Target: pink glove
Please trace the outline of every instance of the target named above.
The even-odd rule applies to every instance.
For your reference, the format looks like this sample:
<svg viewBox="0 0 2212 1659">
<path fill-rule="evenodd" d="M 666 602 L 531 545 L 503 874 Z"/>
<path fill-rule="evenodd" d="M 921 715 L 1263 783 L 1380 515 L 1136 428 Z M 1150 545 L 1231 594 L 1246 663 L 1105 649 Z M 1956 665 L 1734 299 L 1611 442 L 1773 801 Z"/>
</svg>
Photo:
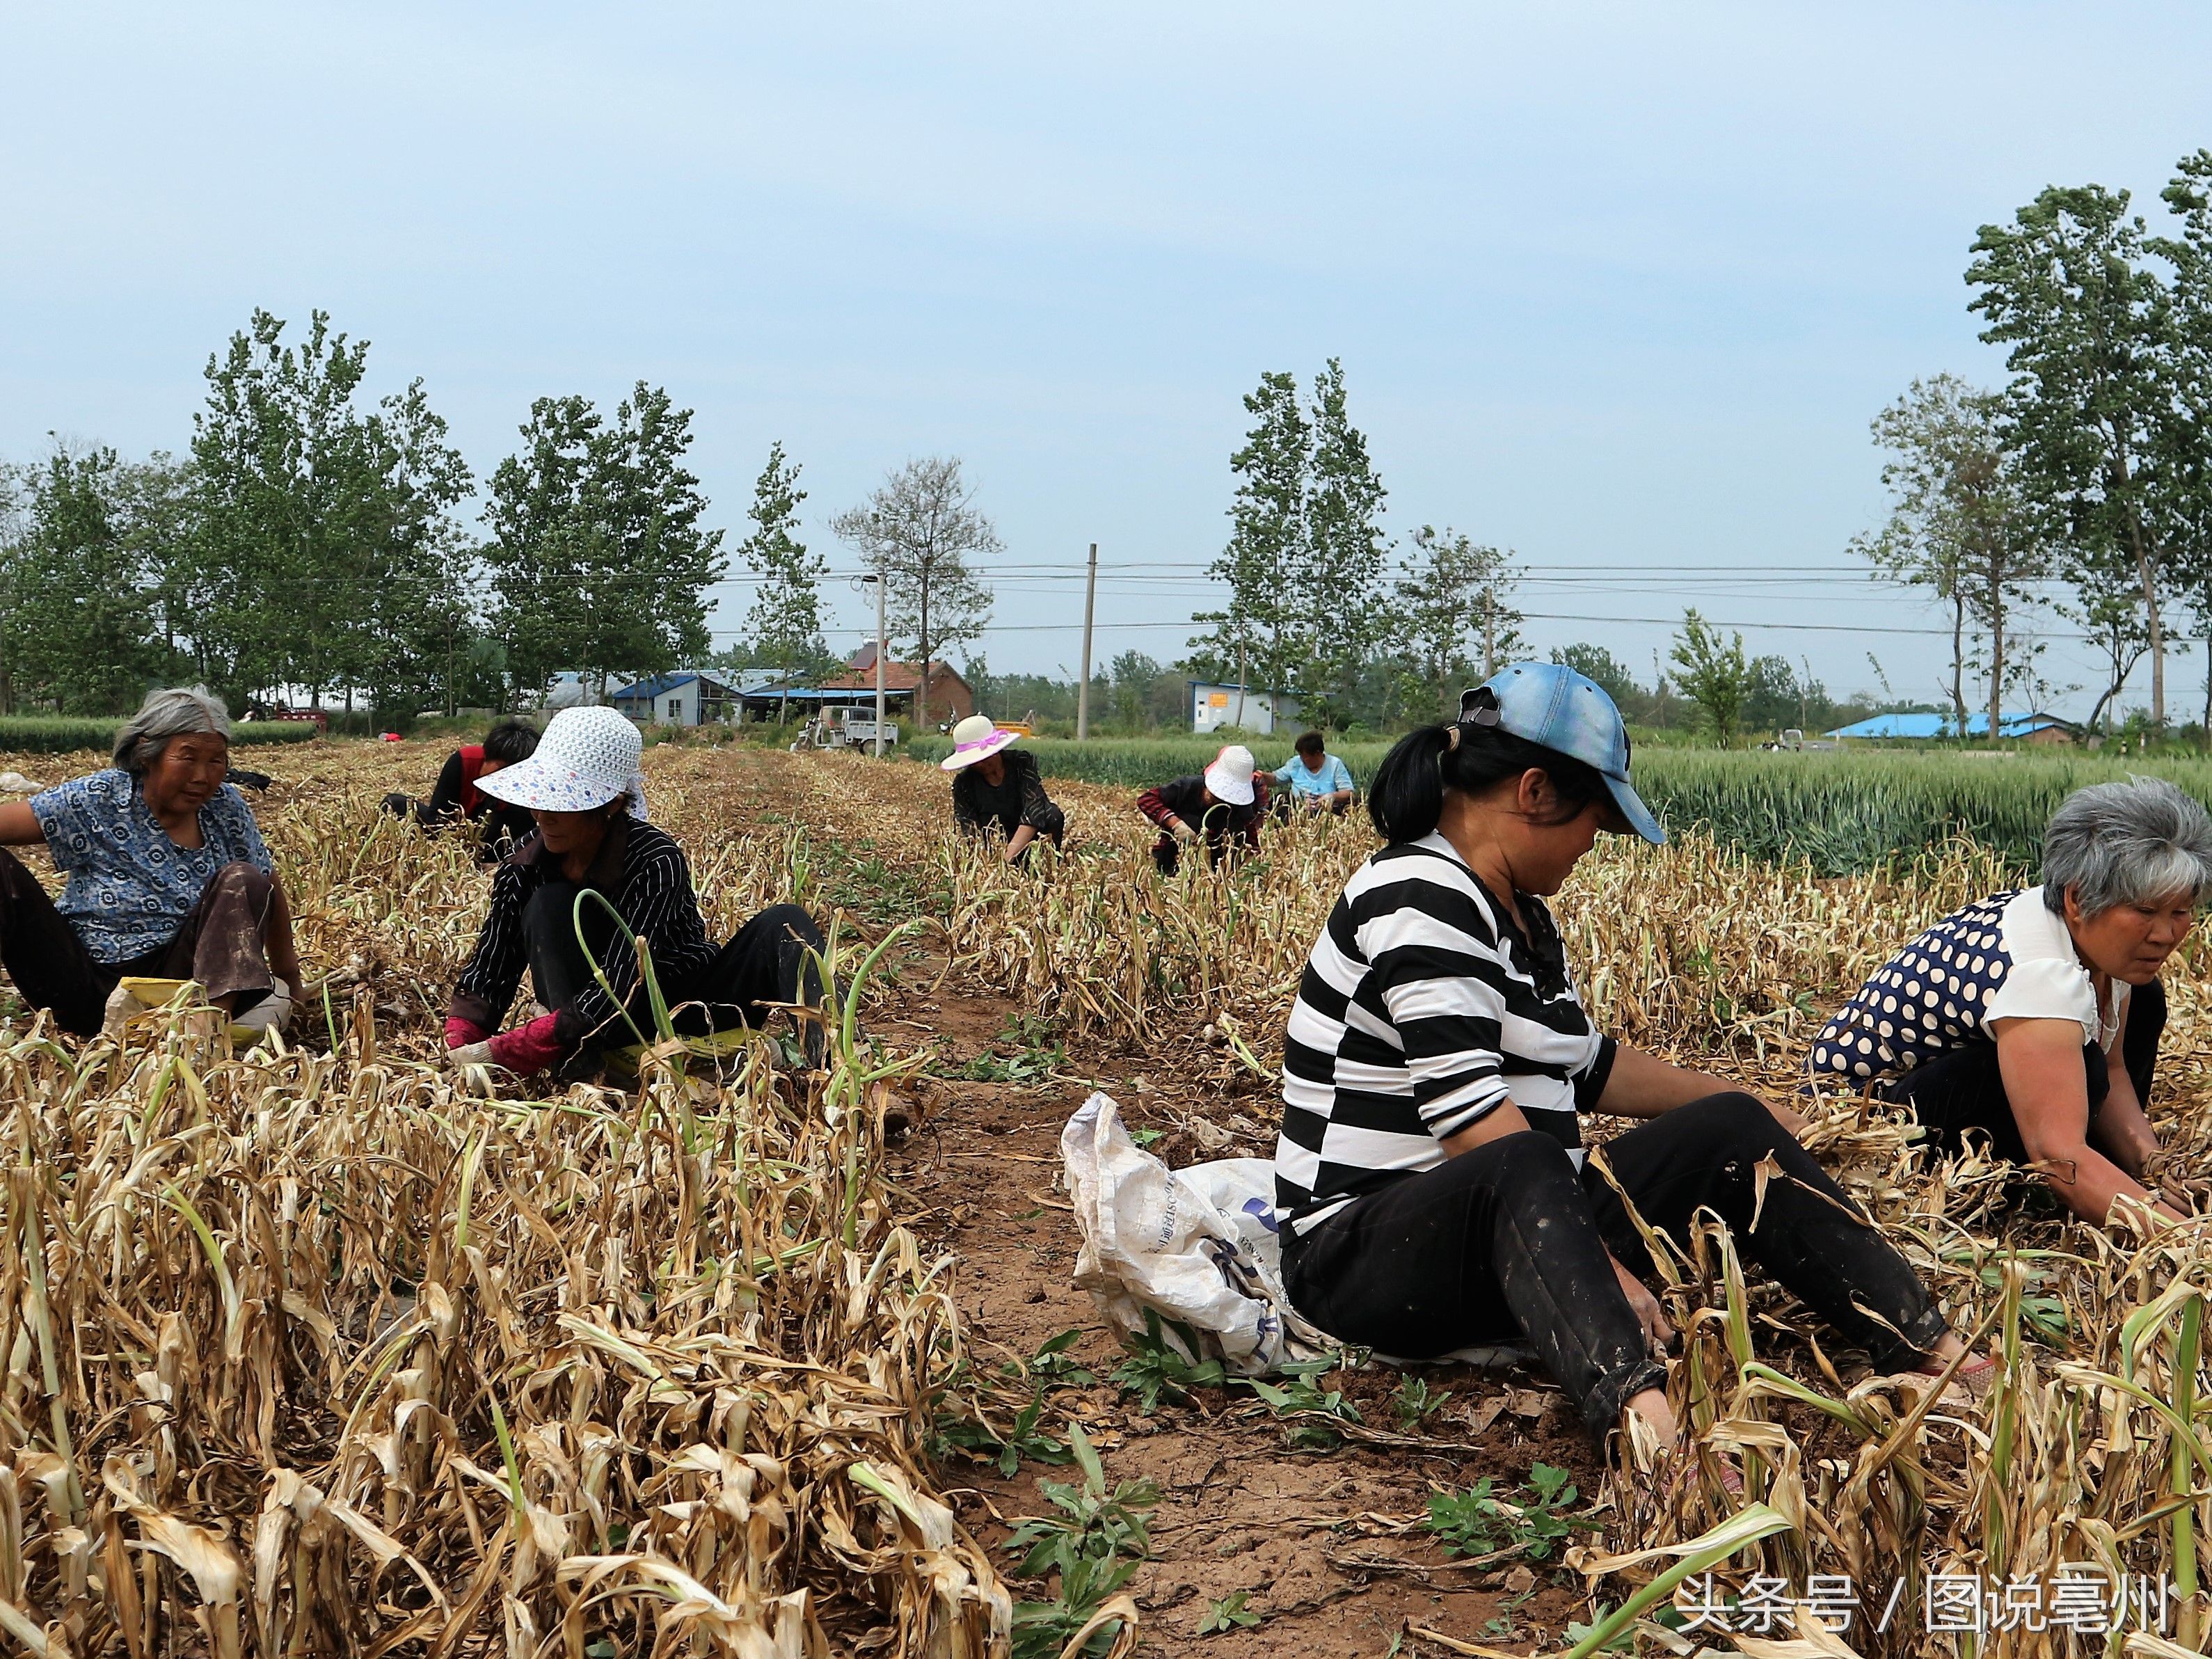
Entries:
<svg viewBox="0 0 2212 1659">
<path fill-rule="evenodd" d="M 457 1017 L 448 1017 L 445 1027 L 445 1041 L 449 1050 L 486 1041 L 490 1034 L 474 1022 Z"/>
<path fill-rule="evenodd" d="M 550 1012 L 542 1015 L 523 1025 L 492 1036 L 489 1041 L 492 1060 L 517 1076 L 528 1076 L 546 1069 L 562 1056 L 565 1047 L 556 1034 L 557 1014 Z"/>
</svg>

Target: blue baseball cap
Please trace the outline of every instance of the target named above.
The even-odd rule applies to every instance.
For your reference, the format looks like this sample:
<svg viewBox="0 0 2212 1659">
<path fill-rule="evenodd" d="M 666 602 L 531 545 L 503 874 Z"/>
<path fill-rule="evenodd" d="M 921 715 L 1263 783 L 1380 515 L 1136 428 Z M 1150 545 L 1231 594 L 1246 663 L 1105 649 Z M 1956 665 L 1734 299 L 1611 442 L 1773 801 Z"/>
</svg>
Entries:
<svg viewBox="0 0 2212 1659">
<path fill-rule="evenodd" d="M 1629 781 L 1630 743 L 1620 712 L 1607 693 L 1594 681 L 1563 665 L 1532 662 L 1510 665 L 1474 690 L 1462 694 L 1461 720 L 1475 720 L 1494 706 L 1496 724 L 1516 736 L 1589 765 L 1602 775 L 1616 805 L 1630 828 L 1652 844 L 1665 844 L 1666 833 Z"/>
</svg>

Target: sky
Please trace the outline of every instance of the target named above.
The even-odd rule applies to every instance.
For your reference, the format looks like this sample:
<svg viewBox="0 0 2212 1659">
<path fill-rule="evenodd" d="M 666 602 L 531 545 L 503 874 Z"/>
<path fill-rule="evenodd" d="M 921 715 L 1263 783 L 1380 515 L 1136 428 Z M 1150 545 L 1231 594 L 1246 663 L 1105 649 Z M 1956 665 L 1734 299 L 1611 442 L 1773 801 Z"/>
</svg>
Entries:
<svg viewBox="0 0 2212 1659">
<path fill-rule="evenodd" d="M 1388 532 L 1445 524 L 1516 552 L 1531 644 L 1601 643 L 1649 678 L 1687 604 L 1810 669 L 1831 688 L 1935 697 L 1948 653 L 1928 604 L 1871 581 L 1847 547 L 1884 512 L 1869 419 L 1920 374 L 2001 380 L 2002 359 L 1978 341 L 1962 275 L 1973 235 L 2056 182 L 2128 187 L 2150 210 L 2179 156 L 2212 143 L 2212 10 L 2175 4 L 1261 4 L 939 5 L 40 5 L 0 0 L 0 459 L 33 459 L 54 433 L 134 453 L 186 447 L 209 356 L 261 306 L 302 328 L 314 308 L 370 348 L 379 391 L 418 378 L 480 477 L 512 450 L 532 398 L 578 392 L 611 406 L 641 378 L 696 410 L 695 464 L 733 545 L 771 441 L 803 465 L 807 540 L 823 558 L 842 650 L 872 622 L 827 521 L 911 456 L 957 454 L 1006 545 L 985 657 L 994 671 L 1074 672 L 1086 547 L 1099 544 L 1097 653 L 1179 656 L 1225 534 L 1244 396 L 1267 370 L 1311 375 L 1334 356 L 1389 493 Z M 2044 661 L 2061 710 L 2087 712 L 2095 666 L 2054 619 Z M 2204 692 L 2202 653 L 2170 668 L 2170 693 L 2185 710 Z M 750 595 L 740 580 L 720 591 L 718 645 L 735 635 Z"/>
</svg>

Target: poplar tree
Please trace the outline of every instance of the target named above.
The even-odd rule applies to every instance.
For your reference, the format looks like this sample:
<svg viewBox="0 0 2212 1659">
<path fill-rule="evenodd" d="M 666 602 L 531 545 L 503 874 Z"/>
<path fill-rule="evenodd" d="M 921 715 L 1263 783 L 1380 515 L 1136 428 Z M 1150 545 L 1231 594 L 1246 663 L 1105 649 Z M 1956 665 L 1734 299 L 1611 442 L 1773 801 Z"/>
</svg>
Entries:
<svg viewBox="0 0 2212 1659">
<path fill-rule="evenodd" d="M 2109 617 L 2115 592 L 2133 587 L 2151 669 L 2151 720 L 2166 724 L 2166 611 L 2176 515 L 2170 468 L 2175 405 L 2172 298 L 2157 273 L 2145 266 L 2145 225 L 2129 213 L 2129 193 L 2087 185 L 2046 188 L 2008 225 L 1983 226 L 1966 276 L 1978 292 L 1970 307 L 1987 320 L 1982 339 L 2007 347 L 2014 379 L 2006 398 L 2004 439 L 2020 454 L 2023 482 L 2047 520 L 2047 534 L 2062 542 L 2083 614 L 2097 612 L 2124 635 L 2124 623 Z"/>
<path fill-rule="evenodd" d="M 788 460 L 780 441 L 774 443 L 757 484 L 750 514 L 754 528 L 738 549 L 738 556 L 762 578 L 747 617 L 745 629 L 754 665 L 775 669 L 785 678 L 823 666 L 829 654 L 823 638 L 818 587 L 806 546 L 798 538 L 798 508 L 807 495 L 799 487 L 799 465 Z"/>
<path fill-rule="evenodd" d="M 1314 433 L 1301 405 L 1297 380 L 1289 372 L 1269 372 L 1243 401 L 1255 423 L 1231 461 L 1238 482 L 1229 514 L 1232 527 L 1228 544 L 1209 568 L 1209 575 L 1227 584 L 1230 598 L 1223 610 L 1195 613 L 1194 622 L 1213 623 L 1211 631 L 1192 641 L 1192 667 L 1204 676 L 1279 690 L 1300 687 L 1305 678 L 1305 642 L 1299 635 L 1292 584 L 1305 559 L 1307 496 L 1313 461 Z"/>
<path fill-rule="evenodd" d="M 1413 533 L 1403 573 L 1394 584 L 1390 624 L 1407 686 L 1425 720 L 1446 717 L 1456 711 L 1460 691 L 1489 678 L 1519 652 L 1521 613 L 1508 602 L 1516 574 L 1510 556 L 1493 546 L 1477 544 L 1463 532 L 1424 526 Z"/>
</svg>

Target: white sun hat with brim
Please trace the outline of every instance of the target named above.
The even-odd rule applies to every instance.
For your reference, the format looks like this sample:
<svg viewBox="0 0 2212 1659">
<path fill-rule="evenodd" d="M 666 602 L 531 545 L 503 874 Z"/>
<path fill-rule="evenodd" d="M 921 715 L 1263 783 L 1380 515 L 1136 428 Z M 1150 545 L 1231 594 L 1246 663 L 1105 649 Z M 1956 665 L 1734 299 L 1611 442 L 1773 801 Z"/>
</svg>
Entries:
<svg viewBox="0 0 2212 1659">
<path fill-rule="evenodd" d="M 956 749 L 940 763 L 941 769 L 950 772 L 959 770 L 997 753 L 1018 740 L 1020 733 L 997 727 L 988 715 L 974 714 L 960 721 L 951 732 Z"/>
<path fill-rule="evenodd" d="M 627 792 L 631 795 L 631 812 L 642 817 L 641 735 L 631 720 L 609 706 L 563 708 L 552 716 L 533 755 L 479 779 L 479 793 L 532 811 L 583 811 L 604 805 Z"/>
<path fill-rule="evenodd" d="M 1203 773 L 1204 785 L 1218 799 L 1236 805 L 1251 805 L 1255 799 L 1254 773 L 1256 768 L 1253 755 L 1245 746 L 1234 744 L 1223 747 Z"/>
</svg>

